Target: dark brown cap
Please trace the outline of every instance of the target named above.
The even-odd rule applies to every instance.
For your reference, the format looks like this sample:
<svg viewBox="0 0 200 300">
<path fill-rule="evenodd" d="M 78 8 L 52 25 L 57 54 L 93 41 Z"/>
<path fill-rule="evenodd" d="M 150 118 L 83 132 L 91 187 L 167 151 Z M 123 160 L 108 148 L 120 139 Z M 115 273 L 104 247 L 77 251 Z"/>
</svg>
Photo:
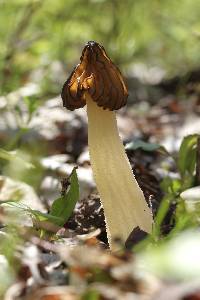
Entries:
<svg viewBox="0 0 200 300">
<path fill-rule="evenodd" d="M 107 55 L 103 47 L 96 42 L 91 41 L 86 44 L 83 50 L 80 62 L 73 71 L 68 79 L 64 84 L 62 91 L 61 96 L 63 100 L 63 104 L 67 109 L 72 110 L 83 107 L 86 103 L 85 98 L 85 92 L 87 91 L 98 106 L 111 110 L 116 110 L 120 108 L 126 104 L 128 95 L 127 89 L 122 76 L 119 70 L 113 63 Z"/>
</svg>

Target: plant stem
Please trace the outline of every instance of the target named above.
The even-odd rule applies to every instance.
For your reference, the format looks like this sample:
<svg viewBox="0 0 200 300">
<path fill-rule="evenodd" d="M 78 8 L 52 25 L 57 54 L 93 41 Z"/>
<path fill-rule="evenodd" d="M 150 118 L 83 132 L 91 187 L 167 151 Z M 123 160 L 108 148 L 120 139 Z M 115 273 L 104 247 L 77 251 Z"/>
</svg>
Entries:
<svg viewBox="0 0 200 300">
<path fill-rule="evenodd" d="M 198 137 L 197 140 L 197 147 L 196 162 L 196 181 L 197 185 L 200 185 L 200 137 Z"/>
</svg>

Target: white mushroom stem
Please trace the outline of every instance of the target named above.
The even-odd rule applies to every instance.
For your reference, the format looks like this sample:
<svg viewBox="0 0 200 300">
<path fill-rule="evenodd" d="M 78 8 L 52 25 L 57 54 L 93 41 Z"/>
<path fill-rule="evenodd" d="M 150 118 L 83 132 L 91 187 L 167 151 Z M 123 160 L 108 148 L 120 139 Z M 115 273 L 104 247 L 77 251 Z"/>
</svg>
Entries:
<svg viewBox="0 0 200 300">
<path fill-rule="evenodd" d="M 106 221 L 107 233 L 110 247 L 113 248 L 113 239 L 117 237 L 121 238 L 124 243 L 129 235 L 135 227 L 139 226 L 144 231 L 150 233 L 152 229 L 153 220 L 151 211 L 146 202 L 143 193 L 138 184 L 134 176 L 122 142 L 119 136 L 115 112 L 107 110 L 104 110 L 94 102 L 88 93 L 85 96 L 87 104 L 88 124 L 88 139 L 90 159 L 94 177 L 103 207 Z"/>
</svg>

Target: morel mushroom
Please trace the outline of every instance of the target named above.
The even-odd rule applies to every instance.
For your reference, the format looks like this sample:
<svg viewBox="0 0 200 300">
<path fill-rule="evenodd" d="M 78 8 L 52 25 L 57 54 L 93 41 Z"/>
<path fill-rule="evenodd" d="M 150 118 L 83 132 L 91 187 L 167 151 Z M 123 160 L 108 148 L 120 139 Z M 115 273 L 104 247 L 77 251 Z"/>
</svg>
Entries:
<svg viewBox="0 0 200 300">
<path fill-rule="evenodd" d="M 65 83 L 62 90 L 63 105 L 70 110 L 83 107 L 87 103 L 88 127 L 88 139 L 91 164 L 97 187 L 104 210 L 109 244 L 112 249 L 113 238 L 120 237 L 124 243 L 132 230 L 138 226 L 144 231 L 151 233 L 153 220 L 151 211 L 146 202 L 143 193 L 138 184 L 134 176 L 118 132 L 116 117 L 114 110 L 118 109 L 125 105 L 127 101 L 128 93 L 122 76 L 120 72 L 107 55 L 103 47 L 93 41 L 89 41 L 86 45 L 83 50 L 80 62 L 74 70 L 69 78 Z"/>
</svg>

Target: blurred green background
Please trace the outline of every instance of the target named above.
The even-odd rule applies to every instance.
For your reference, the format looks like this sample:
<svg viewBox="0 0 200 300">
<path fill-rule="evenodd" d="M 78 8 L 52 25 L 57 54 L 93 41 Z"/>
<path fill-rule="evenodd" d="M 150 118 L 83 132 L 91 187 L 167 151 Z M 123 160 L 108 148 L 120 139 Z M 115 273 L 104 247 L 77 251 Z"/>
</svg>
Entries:
<svg viewBox="0 0 200 300">
<path fill-rule="evenodd" d="M 39 82 L 45 94 L 58 94 L 66 76 L 77 62 L 84 44 L 89 40 L 95 40 L 103 45 L 114 62 L 125 72 L 130 73 L 134 63 L 142 63 L 149 67 L 160 67 L 168 77 L 195 69 L 200 65 L 200 0 L 142 0 L 138 1 L 132 0 L 24 0 L 0 0 L 0 72 L 1 94 L 5 94 L 17 88 L 27 82 Z"/>
<path fill-rule="evenodd" d="M 200 69 L 200 0 L 0 0 L 0 202 L 11 200 L 21 202 L 38 211 L 49 211 L 53 201 L 60 196 L 60 179 L 69 174 L 75 165 L 79 164 L 79 183 L 82 198 L 89 199 L 88 195 L 94 187 L 88 167 L 88 157 L 84 155 L 80 161 L 81 154 L 87 154 L 87 120 L 82 111 L 70 112 L 63 108 L 61 99 L 57 97 L 60 93 L 64 82 L 78 61 L 85 43 L 92 39 L 103 45 L 109 56 L 119 67 L 125 75 L 129 86 L 129 104 L 126 108 L 129 114 L 121 112 L 121 123 L 124 134 L 123 138 L 132 141 L 136 138 L 141 139 L 147 150 L 136 156 L 136 166 L 145 188 L 150 183 L 158 194 L 158 202 L 164 196 L 158 211 L 154 236 L 156 247 L 149 251 L 145 263 L 158 273 L 164 270 L 162 274 L 178 277 L 189 277 L 185 248 L 193 260 L 189 262 L 191 269 L 195 266 L 199 276 L 200 268 L 196 254 L 200 253 L 199 236 L 187 234 L 176 243 L 170 243 L 167 249 L 162 244 L 161 225 L 169 209 L 168 225 L 172 226 L 172 233 L 167 239 L 173 238 L 178 232 L 199 225 L 199 216 L 195 211 L 188 213 L 180 194 L 196 184 L 195 170 L 197 135 L 187 136 L 179 153 L 177 146 L 186 131 L 180 132 L 183 126 L 194 125 L 195 130 L 186 133 L 195 133 L 200 126 L 196 125 L 200 115 L 200 94 L 199 75 L 191 84 L 183 81 L 184 90 L 173 88 L 164 90 L 160 89 L 162 80 L 179 77 L 178 83 L 187 77 L 183 75 Z M 0 227 L 10 223 L 7 230 L 9 234 L 3 241 L 0 235 L 0 259 L 3 254 L 10 264 L 3 266 L 0 260 L 0 269 L 7 275 L 0 284 L 0 297 L 12 280 L 17 268 L 13 262 L 16 246 L 22 242 L 20 229 L 22 217 L 16 213 L 9 215 L 0 209 Z M 175 156 L 160 157 L 156 151 L 149 154 L 147 148 L 153 146 L 145 142 L 167 143 L 173 146 L 169 149 Z M 13 236 L 13 227 L 17 228 Z M 183 260 L 177 263 L 177 257 Z M 178 266 L 183 262 L 182 268 Z"/>
</svg>

